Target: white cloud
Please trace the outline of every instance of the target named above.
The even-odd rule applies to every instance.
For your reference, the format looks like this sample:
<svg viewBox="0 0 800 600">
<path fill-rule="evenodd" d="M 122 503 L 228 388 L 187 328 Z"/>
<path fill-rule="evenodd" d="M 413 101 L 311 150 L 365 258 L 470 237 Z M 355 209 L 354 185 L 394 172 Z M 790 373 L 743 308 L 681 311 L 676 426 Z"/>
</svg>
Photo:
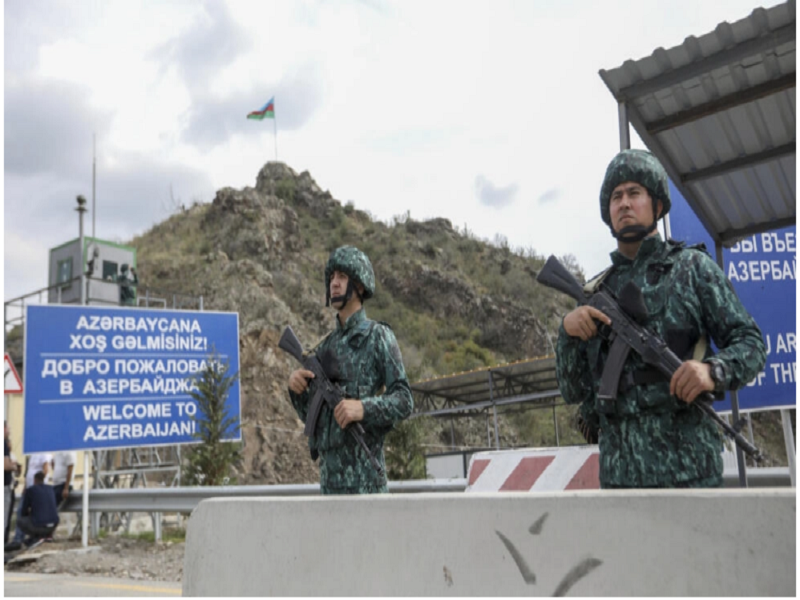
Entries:
<svg viewBox="0 0 800 600">
<path fill-rule="evenodd" d="M 91 194 L 91 132 L 98 132 L 98 235 L 130 238 L 163 216 L 158 209 L 172 182 L 183 199 L 210 198 L 217 187 L 254 185 L 259 168 L 274 157 L 273 121 L 249 122 L 244 116 L 275 95 L 279 158 L 297 170 L 309 170 L 323 189 L 385 220 L 409 210 L 414 219 L 442 216 L 491 240 L 499 232 L 514 246 L 535 248 L 540 254 L 574 254 L 588 274 L 604 268 L 614 243 L 599 216 L 598 192 L 606 165 L 618 148 L 616 104 L 597 72 L 681 43 L 685 37 L 709 32 L 721 21 L 742 19 L 754 9 L 750 0 L 647 2 L 632 0 L 542 2 L 428 1 L 367 2 L 153 1 L 95 3 L 51 0 L 7 0 L 5 4 L 6 122 L 12 109 L 15 119 L 5 133 L 6 298 L 45 285 L 46 270 L 27 263 L 37 251 L 46 266 L 46 249 L 75 236 L 71 203 L 77 193 Z M 497 188 L 516 186 L 512 201 L 500 209 L 479 203 L 474 184 L 480 175 Z M 24 248 L 7 240 L 9 231 L 28 242 Z M 539 201 L 558 189 L 558 201 Z M 146 211 L 132 199 L 147 197 Z"/>
</svg>

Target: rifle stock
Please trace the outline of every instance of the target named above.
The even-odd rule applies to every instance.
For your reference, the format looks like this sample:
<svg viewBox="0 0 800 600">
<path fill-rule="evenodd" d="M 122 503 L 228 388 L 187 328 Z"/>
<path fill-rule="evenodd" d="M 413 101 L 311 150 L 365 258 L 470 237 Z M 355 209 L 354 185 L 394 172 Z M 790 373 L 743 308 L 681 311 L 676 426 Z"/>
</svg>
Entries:
<svg viewBox="0 0 800 600">
<path fill-rule="evenodd" d="M 303 362 L 303 349 L 299 340 L 290 326 L 287 326 L 282 335 L 279 342 L 279 348 L 290 354 L 296 359 L 301 362 Z"/>
<path fill-rule="evenodd" d="M 548 259 L 536 278 L 539 283 L 557 290 L 570 296 L 581 304 L 586 303 L 586 296 L 581 285 L 577 280 L 560 262 L 555 256 L 551 255 Z"/>
</svg>

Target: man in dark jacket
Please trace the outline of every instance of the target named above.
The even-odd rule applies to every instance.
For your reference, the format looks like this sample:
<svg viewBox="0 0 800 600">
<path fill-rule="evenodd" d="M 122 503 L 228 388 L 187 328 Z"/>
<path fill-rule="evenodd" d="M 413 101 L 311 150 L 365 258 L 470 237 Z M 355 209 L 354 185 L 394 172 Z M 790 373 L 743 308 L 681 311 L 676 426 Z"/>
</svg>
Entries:
<svg viewBox="0 0 800 600">
<path fill-rule="evenodd" d="M 26 489 L 22 498 L 21 515 L 19 519 L 19 525 L 23 532 L 29 536 L 23 543 L 27 546 L 33 544 L 40 538 L 46 538 L 51 537 L 59 522 L 55 498 L 52 487 L 44 483 L 44 475 L 41 471 L 34 474 L 34 485 Z"/>
</svg>

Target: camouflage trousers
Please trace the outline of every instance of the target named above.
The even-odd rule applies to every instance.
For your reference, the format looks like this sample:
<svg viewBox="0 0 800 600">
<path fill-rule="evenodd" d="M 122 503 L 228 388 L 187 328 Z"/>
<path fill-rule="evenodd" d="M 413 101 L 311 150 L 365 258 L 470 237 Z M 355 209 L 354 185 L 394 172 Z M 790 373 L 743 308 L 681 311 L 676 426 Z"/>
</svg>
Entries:
<svg viewBox="0 0 800 600">
<path fill-rule="evenodd" d="M 721 475 L 690 481 L 685 481 L 677 482 L 673 485 L 667 486 L 644 486 L 636 489 L 662 489 L 673 488 L 677 489 L 690 488 L 712 488 L 721 487 L 723 483 Z M 601 489 L 632 489 L 630 486 L 616 485 L 603 485 Z"/>
<path fill-rule="evenodd" d="M 353 442 L 331 450 L 320 452 L 320 473 L 321 493 L 325 495 L 344 494 L 364 494 L 389 493 L 386 478 L 379 476 L 366 454 L 357 443 Z M 385 472 L 385 463 L 382 445 L 377 448 L 372 448 L 374 454 Z"/>
</svg>

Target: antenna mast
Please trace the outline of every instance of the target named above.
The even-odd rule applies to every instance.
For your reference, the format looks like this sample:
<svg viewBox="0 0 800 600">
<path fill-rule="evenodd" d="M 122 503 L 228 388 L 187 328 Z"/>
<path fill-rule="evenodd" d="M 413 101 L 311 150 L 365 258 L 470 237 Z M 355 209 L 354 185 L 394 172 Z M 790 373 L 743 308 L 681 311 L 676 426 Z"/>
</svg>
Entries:
<svg viewBox="0 0 800 600">
<path fill-rule="evenodd" d="M 96 135 L 97 134 L 93 133 L 93 156 L 92 179 L 92 238 L 95 238 L 96 205 L 95 200 L 95 193 L 96 171 Z"/>
</svg>

